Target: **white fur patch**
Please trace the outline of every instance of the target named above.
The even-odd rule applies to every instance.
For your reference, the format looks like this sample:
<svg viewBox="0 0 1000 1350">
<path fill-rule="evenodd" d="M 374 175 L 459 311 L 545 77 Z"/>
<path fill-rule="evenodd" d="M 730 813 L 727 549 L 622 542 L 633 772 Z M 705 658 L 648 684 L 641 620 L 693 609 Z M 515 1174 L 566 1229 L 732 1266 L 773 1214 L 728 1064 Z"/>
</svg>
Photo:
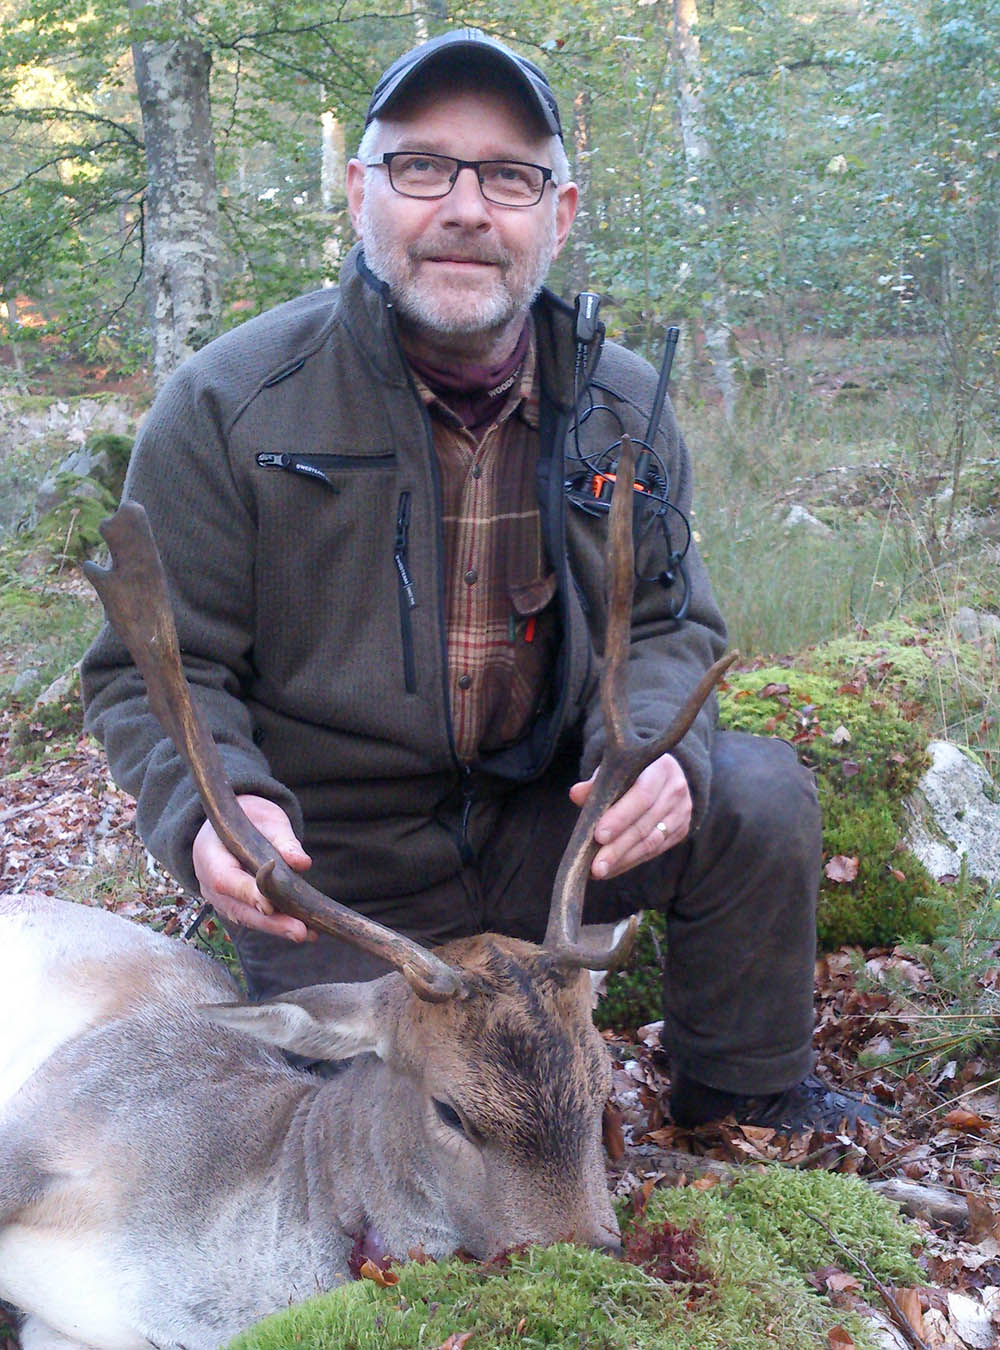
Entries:
<svg viewBox="0 0 1000 1350">
<path fill-rule="evenodd" d="M 149 1350 L 150 1344 L 122 1315 L 120 1292 L 123 1275 L 109 1255 L 99 1253 L 99 1246 L 90 1232 L 74 1238 L 13 1225 L 0 1232 L 0 1295 L 26 1311 L 39 1307 L 46 1309 L 44 1325 L 36 1320 L 28 1335 L 35 1347 L 60 1345 L 59 1334 L 70 1342 L 99 1350 Z M 45 1338 L 45 1327 L 58 1334 Z"/>
<path fill-rule="evenodd" d="M 110 953 L 146 951 L 149 935 L 139 928 L 104 912 L 38 895 L 0 897 L 0 1105 L 4 1104 L 58 1047 L 100 1020 L 107 1005 L 117 997 L 113 970 L 109 963 L 105 977 L 102 968 Z"/>
</svg>

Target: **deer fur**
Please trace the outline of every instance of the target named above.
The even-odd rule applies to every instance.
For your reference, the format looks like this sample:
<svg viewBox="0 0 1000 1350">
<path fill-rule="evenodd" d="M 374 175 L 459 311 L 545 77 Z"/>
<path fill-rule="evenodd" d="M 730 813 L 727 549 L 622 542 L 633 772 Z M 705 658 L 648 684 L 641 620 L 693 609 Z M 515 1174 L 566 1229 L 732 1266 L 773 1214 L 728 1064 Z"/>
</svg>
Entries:
<svg viewBox="0 0 1000 1350">
<path fill-rule="evenodd" d="M 316 986 L 255 1006 L 243 1004 L 223 968 L 185 945 L 101 910 L 39 896 L 7 896 L 0 905 L 0 1294 L 24 1312 L 24 1349 L 213 1350 L 259 1317 L 349 1278 L 348 1259 L 357 1241 L 403 1258 L 415 1247 L 437 1257 L 462 1247 L 480 1258 L 520 1242 L 567 1239 L 614 1248 L 619 1244 L 601 1150 L 601 1115 L 610 1085 L 609 1055 L 593 1025 L 590 977 L 531 944 L 489 935 L 451 943 L 439 954 L 463 973 L 468 995 L 436 1004 L 419 999 L 399 973 L 365 984 Z M 280 1050 L 352 1061 L 328 1081 L 290 1069 Z"/>
</svg>

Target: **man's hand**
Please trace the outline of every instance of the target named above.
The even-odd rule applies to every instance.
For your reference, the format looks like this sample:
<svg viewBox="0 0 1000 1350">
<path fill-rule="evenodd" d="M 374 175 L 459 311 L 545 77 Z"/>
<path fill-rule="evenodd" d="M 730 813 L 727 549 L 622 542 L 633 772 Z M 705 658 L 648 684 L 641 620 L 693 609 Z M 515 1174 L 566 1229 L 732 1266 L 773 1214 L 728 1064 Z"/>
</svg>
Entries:
<svg viewBox="0 0 1000 1350">
<path fill-rule="evenodd" d="M 692 812 L 692 800 L 685 776 L 677 760 L 671 754 L 665 754 L 645 768 L 626 793 L 600 817 L 595 830 L 595 840 L 601 847 L 593 862 L 591 871 L 594 879 L 603 880 L 622 874 L 633 867 L 660 855 L 685 839 L 689 831 Z M 582 806 L 588 798 L 594 776 L 589 780 L 575 784 L 570 790 L 570 796 L 575 805 Z"/>
<path fill-rule="evenodd" d="M 193 866 L 204 898 L 227 920 L 296 942 L 315 940 L 317 935 L 298 919 L 275 913 L 273 905 L 258 889 L 254 879 L 229 852 L 219 839 L 210 823 L 206 821 L 197 834 L 192 849 Z M 284 810 L 272 801 L 246 793 L 237 798 L 243 811 L 260 832 L 275 846 L 286 863 L 296 871 L 304 871 L 312 864 L 295 835 L 290 821 Z"/>
</svg>

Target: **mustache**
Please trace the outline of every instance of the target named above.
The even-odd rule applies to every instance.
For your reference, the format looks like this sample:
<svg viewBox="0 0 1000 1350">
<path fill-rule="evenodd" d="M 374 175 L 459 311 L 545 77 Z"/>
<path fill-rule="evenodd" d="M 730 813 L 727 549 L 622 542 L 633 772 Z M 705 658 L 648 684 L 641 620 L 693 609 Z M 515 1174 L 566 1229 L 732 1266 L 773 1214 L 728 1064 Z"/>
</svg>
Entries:
<svg viewBox="0 0 1000 1350">
<path fill-rule="evenodd" d="M 510 254 L 504 249 L 470 240 L 462 243 L 455 241 L 443 241 L 437 245 L 423 241 L 418 245 L 411 246 L 408 253 L 412 261 L 420 261 L 434 259 L 444 259 L 491 264 L 506 268 L 510 263 Z"/>
</svg>

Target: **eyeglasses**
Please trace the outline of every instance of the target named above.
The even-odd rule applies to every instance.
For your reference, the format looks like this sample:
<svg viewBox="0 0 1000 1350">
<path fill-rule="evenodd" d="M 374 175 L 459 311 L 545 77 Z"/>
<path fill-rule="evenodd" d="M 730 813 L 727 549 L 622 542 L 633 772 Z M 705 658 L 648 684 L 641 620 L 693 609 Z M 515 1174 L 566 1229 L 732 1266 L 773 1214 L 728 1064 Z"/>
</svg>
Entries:
<svg viewBox="0 0 1000 1350">
<path fill-rule="evenodd" d="M 451 192 L 461 171 L 468 168 L 475 172 L 483 198 L 492 203 L 508 207 L 531 207 L 541 200 L 546 184 L 553 179 L 553 170 L 544 166 L 509 160 L 465 161 L 448 156 L 420 152 L 397 151 L 386 153 L 365 167 L 385 166 L 388 171 L 390 184 L 397 193 L 411 198 L 434 199 L 443 198 Z"/>
</svg>

